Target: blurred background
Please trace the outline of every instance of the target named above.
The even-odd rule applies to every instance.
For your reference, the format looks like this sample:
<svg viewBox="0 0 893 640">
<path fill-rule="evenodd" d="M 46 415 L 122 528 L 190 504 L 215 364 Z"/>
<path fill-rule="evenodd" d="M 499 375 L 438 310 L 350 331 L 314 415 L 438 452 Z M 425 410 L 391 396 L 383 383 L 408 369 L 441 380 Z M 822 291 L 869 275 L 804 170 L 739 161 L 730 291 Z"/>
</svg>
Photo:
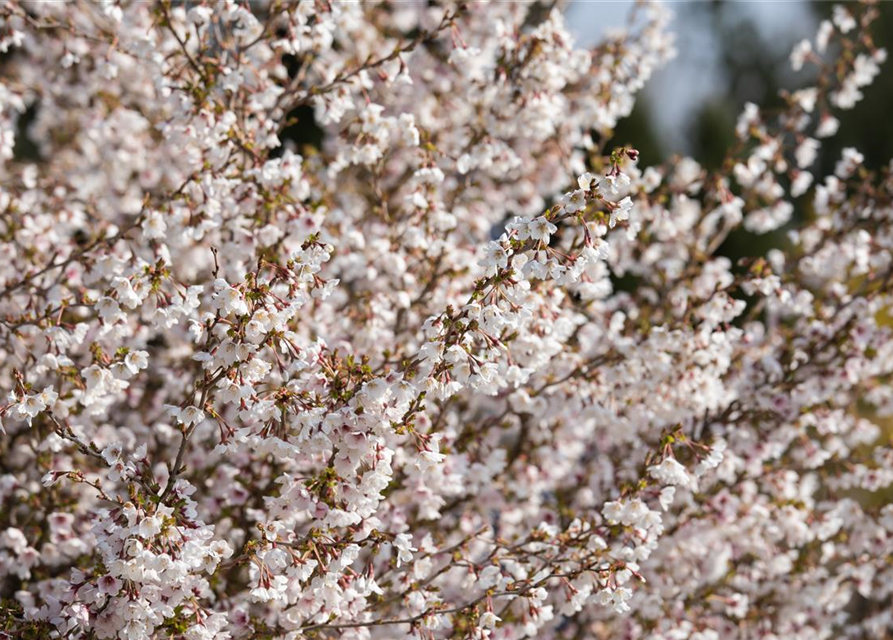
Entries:
<svg viewBox="0 0 893 640">
<path fill-rule="evenodd" d="M 830 19 L 834 3 L 826 0 L 765 0 L 739 1 L 693 0 L 665 3 L 674 14 L 671 27 L 676 36 L 677 57 L 654 75 L 638 100 L 634 113 L 617 127 L 616 143 L 633 142 L 642 153 L 644 165 L 659 163 L 675 154 L 690 155 L 707 167 L 717 167 L 734 139 L 734 123 L 748 100 L 768 108 L 779 104 L 778 89 L 795 90 L 809 84 L 809 72 L 792 72 L 788 57 L 793 46 L 804 38 L 814 39 L 820 20 Z M 864 92 L 865 98 L 853 110 L 836 114 L 841 121 L 840 135 L 823 143 L 820 177 L 831 172 L 843 146 L 856 146 L 865 156 L 868 168 L 876 168 L 893 158 L 893 65 L 885 64 L 878 79 Z M 573 0 L 568 9 L 568 25 L 582 47 L 596 44 L 611 30 L 623 27 L 634 4 L 633 0 Z M 893 3 L 880 3 L 880 18 L 874 25 L 875 42 L 880 46 L 893 47 Z"/>
<path fill-rule="evenodd" d="M 804 38 L 814 39 L 821 20 L 831 18 L 834 3 L 826 0 L 759 0 L 743 1 L 693 0 L 665 2 L 674 15 L 670 27 L 676 37 L 677 57 L 655 74 L 639 97 L 632 115 L 620 122 L 610 146 L 629 144 L 641 151 L 640 167 L 658 164 L 677 154 L 690 156 L 709 169 L 721 166 L 726 150 L 734 143 L 734 125 L 746 102 L 753 102 L 766 109 L 781 105 L 778 89 L 794 90 L 810 85 L 809 71 L 793 72 L 789 60 L 792 47 Z M 832 173 L 844 147 L 856 147 L 865 157 L 865 166 L 875 170 L 893 160 L 893 65 L 889 61 L 873 84 L 864 90 L 864 98 L 852 110 L 834 112 L 841 123 L 839 134 L 823 141 L 818 163 L 813 169 L 817 183 Z M 581 47 L 595 45 L 611 30 L 623 27 L 635 3 L 631 0 L 573 0 L 567 10 L 567 23 Z M 732 233 L 718 251 L 736 263 L 739 258 L 763 254 L 771 247 L 785 249 L 785 230 L 801 225 L 810 215 L 810 194 L 795 201 L 795 214 L 789 224 L 773 233 L 758 236 L 739 229 Z M 893 51 L 893 3 L 880 2 L 880 17 L 873 25 L 874 42 Z"/>
</svg>

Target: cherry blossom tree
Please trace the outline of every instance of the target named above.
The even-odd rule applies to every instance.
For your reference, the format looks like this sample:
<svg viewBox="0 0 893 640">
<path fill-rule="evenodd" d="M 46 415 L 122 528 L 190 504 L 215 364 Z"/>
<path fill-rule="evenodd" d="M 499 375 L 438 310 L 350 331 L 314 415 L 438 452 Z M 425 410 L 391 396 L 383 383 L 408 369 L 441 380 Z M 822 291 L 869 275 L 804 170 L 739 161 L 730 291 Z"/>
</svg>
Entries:
<svg viewBox="0 0 893 640">
<path fill-rule="evenodd" d="M 650 638 L 657 640 L 880 638 L 893 632 L 893 449 L 882 427 L 893 412 L 893 166 L 869 171 L 857 149 L 846 149 L 831 176 L 812 174 L 823 140 L 838 133 L 837 112 L 855 107 L 887 56 L 872 40 L 873 3 L 844 5 L 790 56 L 807 81 L 775 113 L 747 104 L 722 169 L 708 172 L 690 158 L 642 168 L 636 149 L 612 142 L 612 132 L 654 70 L 674 54 L 662 6 L 638 6 L 629 26 L 590 51 L 576 47 L 560 9 L 526 3 L 386 2 L 33 2 L 11 0 L 0 7 L 0 454 L 0 638 L 93 640 Z M 718 252 L 728 235 L 742 228 L 754 234 L 786 230 L 784 245 L 734 264 Z M 321 144 L 299 147 L 283 133 L 312 119 L 322 132 Z"/>
</svg>

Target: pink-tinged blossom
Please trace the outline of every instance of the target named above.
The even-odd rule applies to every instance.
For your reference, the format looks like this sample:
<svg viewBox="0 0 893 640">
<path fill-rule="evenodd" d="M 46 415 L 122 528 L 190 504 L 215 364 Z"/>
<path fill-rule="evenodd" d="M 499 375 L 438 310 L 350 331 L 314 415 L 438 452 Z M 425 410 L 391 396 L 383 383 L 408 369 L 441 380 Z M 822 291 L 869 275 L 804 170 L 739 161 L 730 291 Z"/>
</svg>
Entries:
<svg viewBox="0 0 893 640">
<path fill-rule="evenodd" d="M 842 125 L 839 111 L 856 107 L 887 61 L 870 24 L 883 5 L 840 6 L 791 54 L 792 65 L 814 74 L 771 110 L 747 103 L 733 130 L 738 142 L 716 170 L 685 157 L 647 168 L 635 148 L 617 147 L 613 132 L 653 73 L 675 54 L 666 9 L 642 5 L 630 28 L 587 50 L 574 42 L 560 4 L 543 12 L 535 3 L 283 3 L 21 3 L 0 6 L 0 342 L 0 447 L 0 585 L 5 596 L 0 625 L 6 634 L 75 640 L 388 638 L 764 638 L 883 637 L 891 633 L 893 509 L 882 500 L 893 485 L 893 455 L 882 426 L 893 413 L 891 178 L 846 144 L 832 175 L 816 174 Z M 721 256 L 727 239 L 742 230 L 770 236 L 739 262 Z M 34 155 L 19 154 L 25 130 Z"/>
</svg>

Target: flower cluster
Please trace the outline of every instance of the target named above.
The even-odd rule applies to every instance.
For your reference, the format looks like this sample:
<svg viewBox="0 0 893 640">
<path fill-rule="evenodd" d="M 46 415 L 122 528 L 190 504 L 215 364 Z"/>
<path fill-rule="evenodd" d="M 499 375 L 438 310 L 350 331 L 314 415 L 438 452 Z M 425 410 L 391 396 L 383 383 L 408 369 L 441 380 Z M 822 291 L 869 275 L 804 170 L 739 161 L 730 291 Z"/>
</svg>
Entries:
<svg viewBox="0 0 893 640">
<path fill-rule="evenodd" d="M 893 631 L 893 507 L 883 505 L 893 482 L 893 450 L 882 436 L 893 405 L 893 168 L 870 172 L 858 150 L 848 148 L 829 177 L 811 174 L 824 140 L 838 133 L 837 110 L 855 107 L 887 56 L 870 37 L 875 5 L 843 6 L 792 54 L 793 67 L 814 69 L 812 84 L 788 95 L 777 114 L 747 104 L 722 171 L 707 171 L 690 158 L 644 169 L 634 148 L 612 145 L 612 132 L 654 70 L 674 54 L 663 8 L 643 6 L 630 25 L 590 51 L 576 47 L 561 12 L 532 3 L 148 2 L 55 3 L 12 0 L 0 14 L 0 637 L 138 640 L 473 638 L 789 638 L 880 637 Z M 735 264 L 719 252 L 730 232 L 766 233 L 784 228 L 785 244 Z"/>
</svg>

